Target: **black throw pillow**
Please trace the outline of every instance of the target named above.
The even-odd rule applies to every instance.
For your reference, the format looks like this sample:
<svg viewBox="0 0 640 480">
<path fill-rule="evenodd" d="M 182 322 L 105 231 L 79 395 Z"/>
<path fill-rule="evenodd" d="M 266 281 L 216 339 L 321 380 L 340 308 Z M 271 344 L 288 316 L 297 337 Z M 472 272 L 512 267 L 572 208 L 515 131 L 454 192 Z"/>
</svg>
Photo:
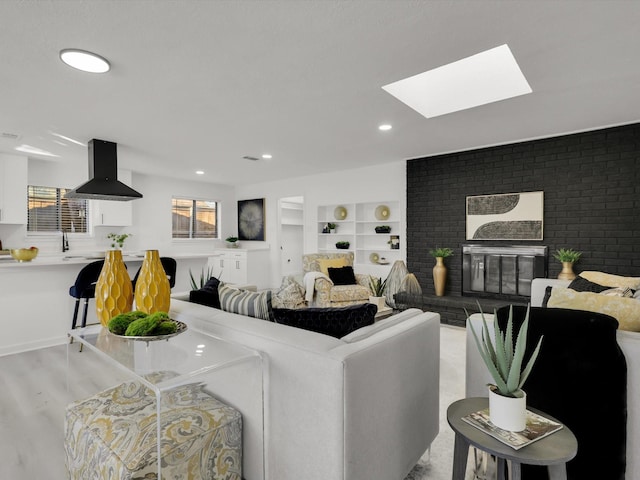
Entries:
<svg viewBox="0 0 640 480">
<path fill-rule="evenodd" d="M 216 277 L 211 277 L 201 289 L 190 291 L 189 300 L 190 302 L 208 306 L 211 307 L 220 309 L 220 302 L 218 292 L 218 287 L 220 282 Z"/>
<path fill-rule="evenodd" d="M 287 309 L 273 308 L 274 322 L 340 338 L 362 327 L 373 324 L 377 310 L 377 306 L 370 303 L 342 307 Z"/>
<path fill-rule="evenodd" d="M 567 287 L 579 292 L 587 292 L 600 293 L 613 287 L 605 286 L 601 285 L 590 281 L 578 275 Z"/>
<path fill-rule="evenodd" d="M 353 285 L 357 284 L 354 272 L 352 266 L 346 266 L 337 268 L 329 267 L 328 270 L 329 277 L 334 284 L 335 285 Z"/>
</svg>

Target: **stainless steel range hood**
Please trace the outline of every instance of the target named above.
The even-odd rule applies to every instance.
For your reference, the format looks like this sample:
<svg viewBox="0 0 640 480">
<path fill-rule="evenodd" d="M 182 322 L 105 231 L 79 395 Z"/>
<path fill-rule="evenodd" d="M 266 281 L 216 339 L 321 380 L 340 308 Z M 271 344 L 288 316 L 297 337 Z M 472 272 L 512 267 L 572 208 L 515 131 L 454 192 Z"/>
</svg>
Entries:
<svg viewBox="0 0 640 480">
<path fill-rule="evenodd" d="M 128 201 L 138 199 L 144 196 L 125 184 L 117 180 L 117 144 L 112 142 L 97 139 L 93 139 L 88 142 L 89 160 L 89 181 L 66 193 L 65 198 L 78 198 L 100 200 L 123 201 Z"/>
</svg>

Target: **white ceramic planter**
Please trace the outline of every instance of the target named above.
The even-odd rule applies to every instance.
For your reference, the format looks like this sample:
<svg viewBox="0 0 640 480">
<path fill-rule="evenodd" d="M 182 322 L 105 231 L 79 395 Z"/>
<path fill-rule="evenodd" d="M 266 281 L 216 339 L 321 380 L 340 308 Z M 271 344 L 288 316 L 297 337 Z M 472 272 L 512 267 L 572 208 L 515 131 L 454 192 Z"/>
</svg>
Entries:
<svg viewBox="0 0 640 480">
<path fill-rule="evenodd" d="M 521 431 L 525 429 L 526 425 L 526 393 L 523 391 L 523 397 L 506 397 L 495 393 L 489 386 L 489 406 L 490 420 L 495 426 L 504 430 L 513 431 Z"/>
<path fill-rule="evenodd" d="M 376 304 L 379 312 L 382 309 L 386 306 L 386 298 L 385 296 L 377 297 L 373 296 L 369 296 L 369 303 Z"/>
</svg>

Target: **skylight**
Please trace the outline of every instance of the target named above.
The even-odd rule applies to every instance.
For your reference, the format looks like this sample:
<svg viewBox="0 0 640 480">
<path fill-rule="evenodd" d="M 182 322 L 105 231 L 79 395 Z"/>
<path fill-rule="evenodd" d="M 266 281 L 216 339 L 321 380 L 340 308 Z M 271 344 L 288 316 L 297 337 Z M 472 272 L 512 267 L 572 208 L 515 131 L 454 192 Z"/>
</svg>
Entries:
<svg viewBox="0 0 640 480">
<path fill-rule="evenodd" d="M 522 72 L 507 44 L 500 46 L 457 61 L 381 87 L 386 91 L 427 118 L 431 118 L 530 93 L 532 90 Z"/>
</svg>

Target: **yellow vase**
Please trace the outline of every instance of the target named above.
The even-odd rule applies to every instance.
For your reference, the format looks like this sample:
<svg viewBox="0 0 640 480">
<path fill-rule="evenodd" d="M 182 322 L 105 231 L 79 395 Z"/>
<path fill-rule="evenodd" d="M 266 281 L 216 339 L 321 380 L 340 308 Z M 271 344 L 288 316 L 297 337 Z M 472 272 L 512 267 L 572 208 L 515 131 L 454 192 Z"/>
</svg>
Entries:
<svg viewBox="0 0 640 480">
<path fill-rule="evenodd" d="M 119 250 L 110 250 L 106 252 L 105 261 L 96 285 L 95 294 L 97 317 L 103 326 L 107 325 L 109 320 L 116 315 L 131 311 L 133 300 L 132 282 L 122 258 L 122 252 Z"/>
<path fill-rule="evenodd" d="M 135 299 L 136 309 L 150 314 L 159 311 L 168 312 L 170 305 L 170 285 L 165 271 L 161 263 L 158 250 L 146 250 L 144 258 L 136 284 L 135 291 Z"/>
</svg>

